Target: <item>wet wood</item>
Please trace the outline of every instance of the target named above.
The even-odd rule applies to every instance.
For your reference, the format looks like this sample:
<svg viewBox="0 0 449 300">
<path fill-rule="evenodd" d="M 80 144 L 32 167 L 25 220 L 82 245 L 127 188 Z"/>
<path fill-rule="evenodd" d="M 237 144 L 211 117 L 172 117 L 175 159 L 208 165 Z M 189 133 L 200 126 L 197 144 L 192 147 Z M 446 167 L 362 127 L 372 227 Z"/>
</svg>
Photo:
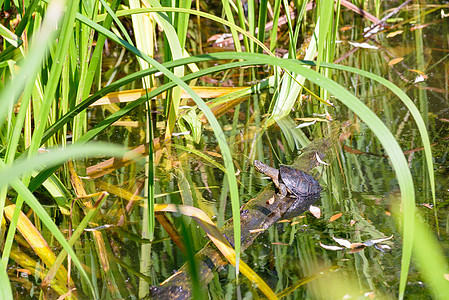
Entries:
<svg viewBox="0 0 449 300">
<path fill-rule="evenodd" d="M 282 198 L 274 191 L 272 185 L 265 189 L 255 198 L 250 201 L 241 208 L 241 243 L 242 250 L 248 248 L 261 233 L 270 227 L 284 215 L 288 212 L 288 215 L 299 215 L 307 210 L 318 198 L 295 198 L 286 197 Z M 151 288 L 151 296 L 147 299 L 189 299 L 191 296 L 191 289 L 187 263 L 178 272 L 167 279 L 157 287 Z M 196 259 L 199 264 L 200 275 L 203 283 L 206 284 L 210 282 L 214 276 L 214 272 L 226 265 L 228 262 L 221 254 L 212 243 L 208 243 L 204 248 L 197 253 Z M 234 245 L 233 224 L 231 220 L 223 227 L 221 231 L 231 244 Z"/>
</svg>

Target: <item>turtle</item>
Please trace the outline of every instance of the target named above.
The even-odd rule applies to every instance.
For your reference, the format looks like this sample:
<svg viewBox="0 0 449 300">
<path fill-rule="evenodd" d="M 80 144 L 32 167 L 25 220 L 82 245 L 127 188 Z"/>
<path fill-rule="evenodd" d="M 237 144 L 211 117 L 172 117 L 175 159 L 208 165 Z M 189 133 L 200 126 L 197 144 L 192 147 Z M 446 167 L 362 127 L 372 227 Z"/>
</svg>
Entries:
<svg viewBox="0 0 449 300">
<path fill-rule="evenodd" d="M 301 170 L 296 169 L 286 165 L 280 165 L 279 169 L 276 169 L 265 164 L 255 159 L 254 164 L 255 170 L 270 177 L 279 191 L 280 196 L 283 197 L 289 196 L 294 198 L 315 197 L 321 192 L 321 187 L 318 181 L 312 176 Z"/>
</svg>

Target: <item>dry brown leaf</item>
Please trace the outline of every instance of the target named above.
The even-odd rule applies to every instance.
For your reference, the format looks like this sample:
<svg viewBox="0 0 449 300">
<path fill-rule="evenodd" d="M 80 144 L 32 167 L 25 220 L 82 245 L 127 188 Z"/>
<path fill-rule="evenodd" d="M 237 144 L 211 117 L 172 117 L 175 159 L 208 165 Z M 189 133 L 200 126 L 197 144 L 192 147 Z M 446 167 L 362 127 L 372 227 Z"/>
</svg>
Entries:
<svg viewBox="0 0 449 300">
<path fill-rule="evenodd" d="M 315 117 L 309 117 L 305 118 L 295 118 L 295 121 L 311 122 L 315 121 L 320 122 L 328 122 L 328 120 L 326 119 Z"/>
<path fill-rule="evenodd" d="M 340 213 L 333 215 L 329 220 L 329 222 L 332 222 L 336 220 L 342 216 L 342 213 Z"/>
<path fill-rule="evenodd" d="M 415 30 L 424 28 L 430 25 L 431 24 L 420 24 L 422 25 L 418 25 L 411 28 L 410 30 L 413 31 Z"/>
<path fill-rule="evenodd" d="M 391 66 L 392 66 L 400 62 L 405 58 L 401 57 L 397 57 L 399 58 L 395 58 L 389 61 L 388 65 Z"/>
<path fill-rule="evenodd" d="M 31 271 L 30 271 L 27 269 L 19 268 L 18 267 L 17 272 L 24 273 L 28 275 L 32 275 Z"/>
<path fill-rule="evenodd" d="M 115 103 L 120 103 L 131 102 L 136 100 L 143 96 L 148 92 L 152 91 L 156 88 L 151 88 L 147 90 L 143 89 L 136 89 L 109 93 L 92 104 L 91 106 L 103 105 Z M 227 94 L 244 89 L 248 87 L 214 87 L 192 86 L 191 88 L 202 98 L 214 98 L 226 95 Z M 192 97 L 186 92 L 182 90 L 181 97 L 182 98 L 190 99 Z M 166 93 L 163 93 L 161 97 L 166 98 Z"/>
<path fill-rule="evenodd" d="M 350 249 L 349 253 L 356 253 L 366 248 L 366 246 L 364 244 L 360 243 L 353 243 L 355 244 L 351 244 L 351 251 Z"/>
<path fill-rule="evenodd" d="M 125 127 L 138 128 L 142 127 L 142 124 L 140 122 L 136 121 L 120 121 L 120 120 L 113 123 L 112 126 L 121 126 Z"/>
<path fill-rule="evenodd" d="M 274 195 L 273 197 L 272 197 L 266 201 L 267 204 L 272 205 L 274 203 L 275 199 Z"/>
<path fill-rule="evenodd" d="M 433 206 L 431 204 L 427 203 L 422 203 L 421 205 L 430 209 L 433 209 Z"/>
<path fill-rule="evenodd" d="M 341 26 L 340 31 L 344 32 L 342 31 L 345 31 L 349 30 L 355 27 L 352 25 L 346 25 L 342 27 Z"/>
</svg>

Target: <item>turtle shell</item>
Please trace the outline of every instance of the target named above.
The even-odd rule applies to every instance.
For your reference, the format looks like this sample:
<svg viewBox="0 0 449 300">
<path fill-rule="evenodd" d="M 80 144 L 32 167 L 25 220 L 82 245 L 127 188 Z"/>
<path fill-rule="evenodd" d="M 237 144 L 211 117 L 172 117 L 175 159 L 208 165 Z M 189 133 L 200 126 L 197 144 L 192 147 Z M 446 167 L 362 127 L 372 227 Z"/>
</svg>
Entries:
<svg viewBox="0 0 449 300">
<path fill-rule="evenodd" d="M 280 176 L 282 181 L 285 185 L 288 191 L 292 194 L 298 197 L 306 197 L 315 196 L 320 193 L 321 189 L 320 183 L 310 175 L 300 170 L 295 169 L 285 165 L 281 165 L 279 169 Z"/>
</svg>

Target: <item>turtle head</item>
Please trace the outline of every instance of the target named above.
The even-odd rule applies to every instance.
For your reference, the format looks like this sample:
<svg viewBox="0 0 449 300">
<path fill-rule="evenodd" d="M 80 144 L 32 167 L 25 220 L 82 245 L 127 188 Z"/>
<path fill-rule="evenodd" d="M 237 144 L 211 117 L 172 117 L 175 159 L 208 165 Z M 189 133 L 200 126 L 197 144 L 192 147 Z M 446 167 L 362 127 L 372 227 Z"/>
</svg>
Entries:
<svg viewBox="0 0 449 300">
<path fill-rule="evenodd" d="M 265 169 L 267 165 L 258 160 L 254 160 L 253 165 L 256 171 L 261 172 L 259 173 L 264 173 L 263 170 Z"/>
<path fill-rule="evenodd" d="M 256 171 L 257 171 L 270 177 L 274 180 L 278 180 L 277 179 L 279 175 L 279 171 L 278 170 L 267 165 L 261 162 L 262 161 L 255 160 L 253 164 Z M 278 184 L 275 185 L 278 186 Z"/>
</svg>

